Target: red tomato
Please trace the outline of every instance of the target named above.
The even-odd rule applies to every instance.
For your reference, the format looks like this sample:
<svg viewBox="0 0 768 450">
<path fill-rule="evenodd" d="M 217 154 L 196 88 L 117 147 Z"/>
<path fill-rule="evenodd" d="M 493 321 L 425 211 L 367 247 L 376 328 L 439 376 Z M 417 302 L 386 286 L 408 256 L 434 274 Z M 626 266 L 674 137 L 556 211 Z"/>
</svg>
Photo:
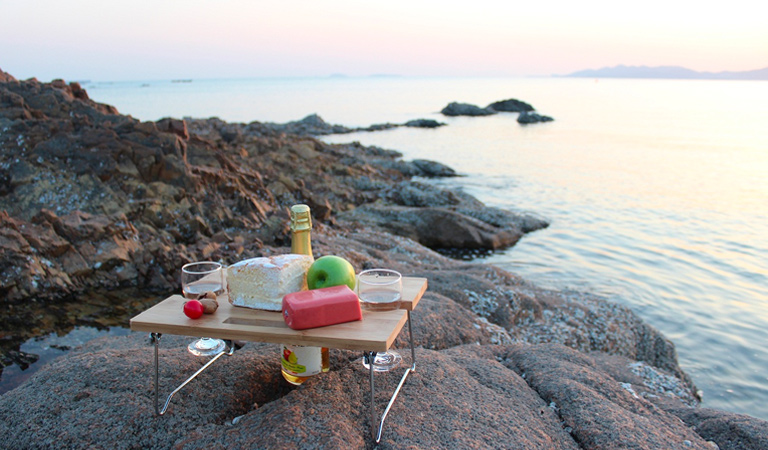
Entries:
<svg viewBox="0 0 768 450">
<path fill-rule="evenodd" d="M 204 307 L 200 301 L 196 300 L 190 300 L 185 302 L 183 310 L 185 314 L 192 319 L 198 319 L 203 315 L 204 311 Z"/>
</svg>

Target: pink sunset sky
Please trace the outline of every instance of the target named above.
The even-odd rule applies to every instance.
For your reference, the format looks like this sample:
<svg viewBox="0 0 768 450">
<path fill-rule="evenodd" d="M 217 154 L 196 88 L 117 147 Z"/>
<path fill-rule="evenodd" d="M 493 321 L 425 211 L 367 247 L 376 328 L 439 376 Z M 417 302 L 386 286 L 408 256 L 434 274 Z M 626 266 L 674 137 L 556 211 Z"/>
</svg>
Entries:
<svg viewBox="0 0 768 450">
<path fill-rule="evenodd" d="M 383 2 L 333 0 L 325 1 L 189 0 L 131 1 L 75 0 L 0 0 L 0 68 L 18 78 L 82 80 L 136 80 L 190 78 L 236 78 L 259 77 L 394 74 L 409 76 L 525 76 L 561 74 L 616 65 L 681 66 L 700 71 L 742 71 L 768 67 L 768 3 L 736 0 L 725 3 L 650 0 L 630 3 L 611 1 L 510 1 L 390 0 Z"/>
</svg>

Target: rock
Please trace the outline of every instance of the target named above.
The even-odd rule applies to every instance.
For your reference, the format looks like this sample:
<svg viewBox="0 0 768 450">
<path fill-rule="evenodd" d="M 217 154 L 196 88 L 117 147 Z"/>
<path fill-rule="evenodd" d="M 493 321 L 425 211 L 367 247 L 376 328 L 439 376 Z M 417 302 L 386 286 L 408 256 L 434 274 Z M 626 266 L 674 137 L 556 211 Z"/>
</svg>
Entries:
<svg viewBox="0 0 768 450">
<path fill-rule="evenodd" d="M 516 99 L 508 99 L 506 100 L 498 101 L 490 104 L 486 108 L 499 112 L 530 112 L 535 110 L 530 104 Z"/>
<path fill-rule="evenodd" d="M 236 140 L 236 137 L 242 137 L 245 125 L 240 123 L 231 123 L 225 122 L 217 117 L 213 117 L 205 119 L 198 119 L 190 117 L 184 117 L 183 120 L 187 126 L 189 133 L 208 140 L 213 141 L 224 139 L 227 142 L 232 142 Z"/>
<path fill-rule="evenodd" d="M 606 375 L 589 356 L 558 345 L 513 347 L 505 354 L 503 363 L 524 377 L 526 381 L 557 414 L 562 423 L 582 448 L 601 448 L 622 449 L 645 448 L 682 448 L 684 440 L 690 443 L 690 448 L 709 449 L 707 442 L 692 429 L 684 425 L 675 417 L 657 408 L 650 402 L 637 395 L 632 385 Z"/>
<path fill-rule="evenodd" d="M 441 110 L 441 114 L 448 116 L 485 116 L 497 113 L 493 109 L 487 108 L 481 108 L 475 105 L 465 103 L 451 102 Z"/>
<path fill-rule="evenodd" d="M 430 270 L 424 269 L 415 273 L 428 279 L 431 291 L 454 301 L 483 319 L 504 328 L 513 340 L 532 344 L 557 343 L 586 353 L 595 352 L 622 356 L 637 361 L 643 361 L 670 374 L 681 383 L 688 395 L 676 395 L 694 405 L 698 400 L 695 385 L 688 375 L 684 373 L 677 363 L 675 347 L 654 328 L 643 322 L 630 310 L 592 295 L 581 293 L 566 293 L 542 289 L 531 285 L 501 270 L 475 263 L 466 266 L 442 267 Z"/>
<path fill-rule="evenodd" d="M 0 398 L 0 434 L 8 447 L 23 447 L 31 441 L 40 446 L 135 448 L 285 448 L 369 448 L 368 380 L 357 353 L 332 351 L 332 371 L 307 382 L 299 389 L 286 384 L 277 369 L 275 345 L 248 344 L 233 356 L 215 364 L 175 397 L 166 416 L 154 417 L 151 389 L 152 349 L 146 344 L 131 348 L 112 339 L 66 358 L 55 362 L 35 376 L 32 381 Z M 485 355 L 456 351 L 449 354 L 419 349 L 417 372 L 410 377 L 388 417 L 382 448 L 398 448 L 409 445 L 424 448 L 464 447 L 496 442 L 500 448 L 514 442 L 526 448 L 553 449 L 574 449 L 578 447 L 560 425 L 558 418 L 520 377 Z M 163 337 L 160 357 L 161 379 L 166 386 L 181 374 L 193 372 L 201 363 L 187 354 L 183 338 L 168 339 Z M 399 377 L 377 375 L 377 391 L 392 392 Z M 19 400 L 25 403 L 25 414 L 15 414 Z M 39 383 L 58 387 L 54 389 L 33 389 Z M 386 405 L 380 397 L 379 412 Z"/>
<path fill-rule="evenodd" d="M 513 245 L 524 233 L 547 227 L 549 223 L 535 217 L 487 207 L 472 197 L 462 193 L 446 190 L 416 182 L 402 182 L 382 192 L 380 198 L 389 204 L 367 204 L 339 216 L 339 220 L 362 224 L 380 228 L 395 234 L 413 239 L 425 246 L 435 249 L 483 249 L 494 250 Z"/>
<path fill-rule="evenodd" d="M 84 90 L 78 82 L 71 82 L 69 85 L 72 93 L 75 98 L 82 100 L 89 100 L 89 97 L 85 89 Z"/>
<path fill-rule="evenodd" d="M 414 119 L 407 122 L 403 125 L 408 127 L 429 128 L 436 128 L 441 126 L 445 126 L 447 124 L 431 119 Z"/>
<path fill-rule="evenodd" d="M 175 286 L 182 261 L 203 257 L 227 259 L 228 246 L 210 246 L 207 238 L 227 230 L 238 229 L 237 255 L 258 251 L 263 244 L 283 245 L 289 233 L 283 225 L 285 207 L 301 202 L 310 204 L 317 222 L 334 221 L 334 214 L 376 200 L 383 191 L 412 176 L 450 176 L 452 169 L 432 161 L 405 162 L 399 152 L 356 144 L 328 145 L 311 138 L 286 135 L 286 128 L 328 128 L 319 116 L 311 116 L 288 127 L 259 124 L 229 124 L 216 118 L 183 120 L 168 118 L 155 122 L 142 122 L 117 114 L 115 108 L 90 101 L 79 85 L 61 80 L 50 84 L 29 80 L 0 84 L 1 115 L 7 118 L 0 139 L 0 210 L 6 211 L 7 250 L 0 258 L 0 267 L 6 267 L 6 301 L 18 303 L 33 296 L 40 301 L 58 301 L 96 289 L 141 288 L 165 292 Z"/>
<path fill-rule="evenodd" d="M 446 177 L 454 177 L 458 176 L 454 169 L 438 162 L 422 159 L 418 159 L 410 161 L 422 172 L 418 175 L 429 178 Z"/>
<path fill-rule="evenodd" d="M 511 246 L 518 241 L 522 234 L 519 230 L 509 228 L 505 229 L 496 228 L 489 224 L 465 215 L 444 208 L 424 207 L 419 208 L 396 206 L 364 205 L 340 216 L 339 219 L 380 227 L 388 232 L 412 239 L 427 247 L 435 249 L 453 248 L 472 249 L 499 249 Z"/>
<path fill-rule="evenodd" d="M 284 382 L 277 367 L 276 347 L 272 344 L 247 343 L 241 350 L 213 365 L 173 399 L 165 416 L 154 417 L 151 382 L 152 348 L 144 335 L 134 334 L 128 337 L 100 339 L 54 362 L 22 386 L 0 397 L 0 435 L 9 447 L 23 447 L 28 441 L 43 445 L 130 448 L 251 448 L 255 447 L 348 448 L 370 448 L 369 385 L 358 352 L 331 350 L 332 370 L 310 380 L 297 389 Z M 464 448 L 477 447 L 500 448 L 569 449 L 633 448 L 638 449 L 675 448 L 712 449 L 709 443 L 692 428 L 637 394 L 643 387 L 602 371 L 591 357 L 559 345 L 479 345 L 467 343 L 442 350 L 417 349 L 417 370 L 409 376 L 385 423 L 381 448 Z M 201 365 L 185 351 L 189 338 L 166 335 L 161 339 L 160 366 L 163 398 L 177 381 Z M 381 412 L 399 379 L 399 373 L 376 374 L 377 411 Z M 438 324 L 432 327 L 422 326 L 422 346 L 440 348 L 433 339 L 452 327 Z M 758 449 L 764 430 L 758 428 L 743 433 L 740 449 Z M 102 431 L 106 425 L 119 440 L 107 438 Z M 15 413 L 19 402 L 25 403 L 25 414 Z"/>
<path fill-rule="evenodd" d="M 0 69 L 0 82 L 10 82 L 17 81 L 14 77 Z"/>
<path fill-rule="evenodd" d="M 34 363 L 39 359 L 38 355 L 33 354 L 21 351 L 14 351 L 9 352 L 1 357 L 0 364 L 4 367 L 9 366 L 15 363 L 22 370 L 26 370 L 30 365 Z"/>
<path fill-rule="evenodd" d="M 673 403 L 673 407 L 668 409 L 669 412 L 681 418 L 686 425 L 695 429 L 701 437 L 715 443 L 720 450 L 757 449 L 763 449 L 768 448 L 768 422 L 742 414 L 738 414 L 715 410 L 708 408 L 683 408 Z"/>
<path fill-rule="evenodd" d="M 519 114 L 517 119 L 518 123 L 523 124 L 528 124 L 542 122 L 547 122 L 555 120 L 552 117 L 541 115 L 535 112 L 528 112 L 524 111 Z"/>
<path fill-rule="evenodd" d="M 368 127 L 362 128 L 351 129 L 347 132 L 360 131 L 380 131 L 387 130 L 399 127 L 401 125 L 390 123 L 384 123 L 380 124 L 373 124 Z"/>
<path fill-rule="evenodd" d="M 533 108 L 530 104 L 514 99 L 506 99 L 508 100 L 499 101 L 492 103 L 485 108 L 481 108 L 475 105 L 463 103 L 452 102 L 443 109 L 441 113 L 448 116 L 482 116 L 495 114 L 498 112 L 520 112 L 517 121 L 522 124 L 527 124 L 541 122 L 545 122 L 554 120 L 552 117 L 541 115 L 535 112 Z"/>
<path fill-rule="evenodd" d="M 331 134 L 346 133 L 350 132 L 349 128 L 338 125 L 332 125 L 327 123 L 318 114 L 312 114 L 300 120 L 283 124 L 268 124 L 274 129 L 281 132 L 302 136 L 306 136 L 310 135 L 315 136 Z"/>
<path fill-rule="evenodd" d="M 282 124 L 253 122 L 248 124 L 228 123 L 216 118 L 203 119 L 185 118 L 185 122 L 189 124 L 195 134 L 213 139 L 221 139 L 228 143 L 234 143 L 242 141 L 245 136 L 257 137 L 278 137 L 288 134 L 298 136 L 319 136 L 333 134 L 346 134 L 356 132 L 370 132 L 387 130 L 404 126 L 430 128 L 446 125 L 430 119 L 418 119 L 402 124 L 387 123 L 375 124 L 365 127 L 357 127 L 353 128 L 340 125 L 329 124 L 317 114 L 312 114 L 302 119 Z"/>
<path fill-rule="evenodd" d="M 518 229 L 523 233 L 528 233 L 549 227 L 549 221 L 529 213 L 517 213 L 493 207 L 486 207 L 483 205 L 480 207 L 470 204 L 466 206 L 467 201 L 463 201 L 464 206 L 457 208 L 456 211 L 500 228 L 514 228 Z"/>
<path fill-rule="evenodd" d="M 414 207 L 450 207 L 459 205 L 465 203 L 469 203 L 455 192 L 439 188 L 432 185 L 413 181 L 405 181 L 394 185 L 385 190 L 381 194 L 381 198 L 392 204 L 396 205 Z"/>
<path fill-rule="evenodd" d="M 175 134 L 184 140 L 188 140 L 190 136 L 189 135 L 188 129 L 185 121 L 177 119 L 171 118 L 165 118 L 156 122 L 157 130 L 165 132 L 169 132 Z"/>
<path fill-rule="evenodd" d="M 13 263 L 2 275 L 6 293 L 6 302 L 18 303 L 31 296 L 61 298 L 82 290 L 95 288 L 106 289 L 118 287 L 121 283 L 118 276 L 122 269 L 134 270 L 134 255 L 139 253 L 138 231 L 133 229 L 125 216 L 118 217 L 94 216 L 80 212 L 61 217 L 50 211 L 44 209 L 30 223 L 11 218 L 5 213 L 0 215 L 0 219 L 7 234 L 6 249 L 10 250 L 4 256 L 4 260 Z"/>
<path fill-rule="evenodd" d="M 311 193 L 305 196 L 306 201 L 305 202 L 310 208 L 311 213 L 314 218 L 321 221 L 326 221 L 330 219 L 333 211 L 333 208 L 328 199 L 321 196 L 313 195 Z"/>
</svg>

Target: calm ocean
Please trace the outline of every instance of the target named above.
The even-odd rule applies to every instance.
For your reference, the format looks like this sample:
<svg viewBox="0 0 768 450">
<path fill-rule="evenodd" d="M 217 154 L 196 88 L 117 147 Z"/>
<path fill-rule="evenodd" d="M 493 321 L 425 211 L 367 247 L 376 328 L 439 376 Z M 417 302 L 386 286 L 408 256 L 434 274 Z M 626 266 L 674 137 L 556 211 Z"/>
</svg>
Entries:
<svg viewBox="0 0 768 450">
<path fill-rule="evenodd" d="M 449 124 L 435 130 L 404 128 L 379 132 L 325 137 L 326 142 L 358 142 L 402 151 L 406 159 L 423 158 L 441 161 L 467 176 L 438 182 L 447 187 L 461 187 L 489 205 L 535 213 L 552 221 L 550 228 L 527 235 L 515 248 L 483 259 L 546 287 L 591 291 L 629 307 L 676 343 L 681 364 L 703 392 L 704 405 L 768 419 L 768 189 L 768 82 L 541 78 L 474 79 L 382 77 L 338 78 L 214 80 L 89 83 L 84 85 L 92 99 L 116 106 L 120 112 L 146 121 L 168 116 L 219 117 L 228 121 L 287 122 L 315 113 L 331 123 L 357 127 L 386 122 L 401 123 L 414 118 L 433 118 Z M 541 113 L 555 117 L 555 122 L 520 126 L 514 113 L 474 118 L 446 118 L 438 110 L 453 100 L 481 105 L 513 97 L 530 103 Z"/>
</svg>

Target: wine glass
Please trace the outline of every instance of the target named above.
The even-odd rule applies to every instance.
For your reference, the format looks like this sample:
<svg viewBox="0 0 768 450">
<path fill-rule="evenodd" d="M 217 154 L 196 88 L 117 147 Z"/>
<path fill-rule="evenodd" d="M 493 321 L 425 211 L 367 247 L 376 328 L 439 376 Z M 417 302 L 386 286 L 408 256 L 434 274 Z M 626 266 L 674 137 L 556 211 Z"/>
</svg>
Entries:
<svg viewBox="0 0 768 450">
<path fill-rule="evenodd" d="M 360 300 L 361 308 L 368 311 L 387 311 L 399 309 L 402 295 L 402 277 L 399 272 L 387 269 L 372 269 L 361 272 L 358 277 L 357 288 L 357 293 Z M 388 350 L 389 351 L 376 353 L 373 363 L 373 370 L 381 372 L 388 371 L 399 365 L 402 359 L 401 355 L 396 351 Z M 363 358 L 363 365 L 370 370 L 367 358 Z"/>
<path fill-rule="evenodd" d="M 213 292 L 218 296 L 224 292 L 224 284 L 223 269 L 220 263 L 208 261 L 188 263 L 182 267 L 182 279 L 181 277 L 182 290 L 184 297 L 188 299 L 197 299 L 206 292 Z M 208 338 L 204 337 L 196 340 L 189 344 L 188 348 L 189 352 L 197 356 L 210 356 L 218 354 L 226 348 L 226 343 L 220 339 Z"/>
</svg>

